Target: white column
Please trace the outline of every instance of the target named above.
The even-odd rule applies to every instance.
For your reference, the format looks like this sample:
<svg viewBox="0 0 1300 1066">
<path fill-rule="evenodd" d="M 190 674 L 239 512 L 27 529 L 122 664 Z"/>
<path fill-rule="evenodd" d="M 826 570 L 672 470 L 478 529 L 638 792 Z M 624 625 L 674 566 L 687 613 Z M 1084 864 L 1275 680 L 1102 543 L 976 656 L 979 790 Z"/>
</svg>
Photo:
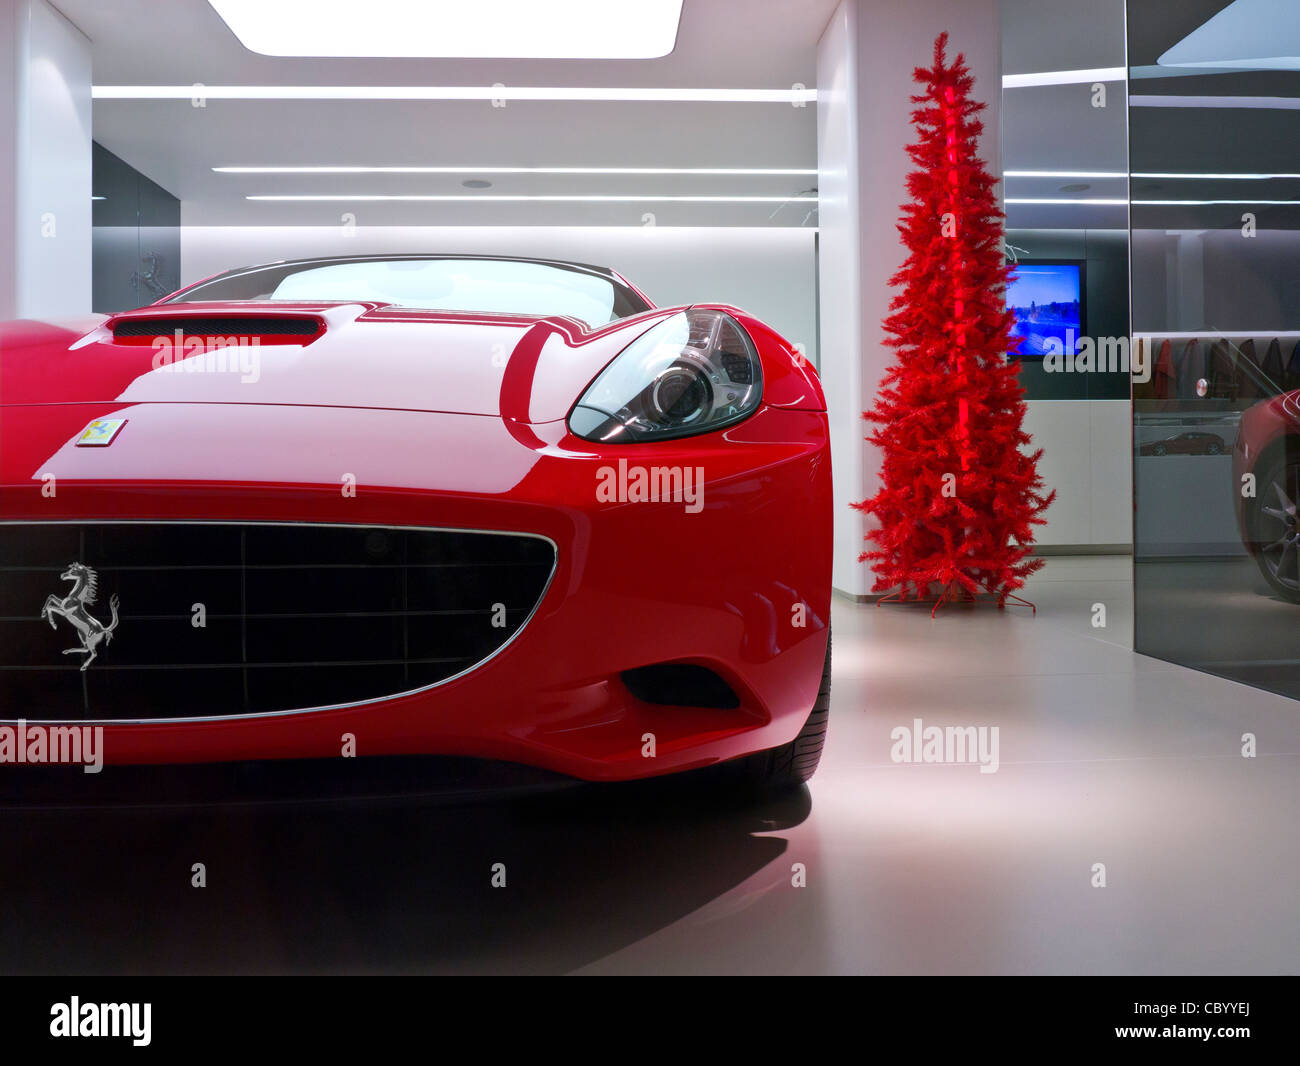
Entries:
<svg viewBox="0 0 1300 1066">
<path fill-rule="evenodd" d="M 867 595 L 874 578 L 857 557 L 864 549 L 869 519 L 849 506 L 874 494 L 880 482 L 877 450 L 864 441 L 869 426 L 860 415 L 872 406 L 877 386 L 894 352 L 885 347 L 882 325 L 893 293 L 887 282 L 906 256 L 895 227 L 912 163 L 904 148 L 916 137 L 910 122 L 913 68 L 930 64 L 935 36 L 949 32 L 949 58 L 963 52 L 975 78 L 974 96 L 988 104 L 980 154 L 995 173 L 1000 173 L 1001 36 L 997 0 L 842 0 L 822 34 L 818 50 L 819 255 L 821 372 L 830 411 L 835 501 L 834 587 L 852 595 Z"/>
<path fill-rule="evenodd" d="M 85 314 L 91 308 L 91 42 L 46 0 L 0 0 L 0 227 L 0 318 L 58 318 Z"/>
</svg>

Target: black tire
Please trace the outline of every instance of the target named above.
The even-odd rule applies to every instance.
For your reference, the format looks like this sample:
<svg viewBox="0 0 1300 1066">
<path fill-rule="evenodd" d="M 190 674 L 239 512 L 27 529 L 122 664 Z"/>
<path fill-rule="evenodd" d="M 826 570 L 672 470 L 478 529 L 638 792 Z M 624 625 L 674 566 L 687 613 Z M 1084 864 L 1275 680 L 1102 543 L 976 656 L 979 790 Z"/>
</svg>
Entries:
<svg viewBox="0 0 1300 1066">
<path fill-rule="evenodd" d="M 1295 525 L 1295 508 L 1300 497 L 1300 455 L 1294 454 L 1295 449 L 1285 449 L 1265 461 L 1257 472 L 1255 499 L 1251 500 L 1247 518 L 1252 554 L 1264 579 L 1279 596 L 1291 602 L 1300 604 L 1300 532 Z"/>
<path fill-rule="evenodd" d="M 815 703 L 802 729 L 793 741 L 781 747 L 757 753 L 739 761 L 746 779 L 759 789 L 776 791 L 795 787 L 808 781 L 814 774 L 819 764 L 826 736 L 830 706 L 831 682 L 831 636 L 829 632 L 823 672 Z"/>
<path fill-rule="evenodd" d="M 1151 453 L 1156 456 L 1162 456 L 1167 454 L 1167 447 L 1163 443 L 1155 445 Z"/>
<path fill-rule="evenodd" d="M 1207 454 L 1212 455 L 1218 455 L 1223 453 L 1223 445 L 1217 442 L 1210 442 L 1207 446 Z"/>
</svg>

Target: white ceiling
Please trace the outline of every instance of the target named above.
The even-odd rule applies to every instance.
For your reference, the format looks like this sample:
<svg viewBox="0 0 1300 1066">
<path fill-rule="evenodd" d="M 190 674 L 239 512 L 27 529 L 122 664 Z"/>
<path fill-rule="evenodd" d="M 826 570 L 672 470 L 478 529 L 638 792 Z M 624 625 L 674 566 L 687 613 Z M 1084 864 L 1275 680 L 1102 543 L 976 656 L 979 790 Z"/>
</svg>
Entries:
<svg viewBox="0 0 1300 1066">
<path fill-rule="evenodd" d="M 816 168 L 816 106 L 794 107 L 787 103 L 511 102 L 495 109 L 490 102 L 210 101 L 202 110 L 185 101 L 96 100 L 93 129 L 99 142 L 186 202 L 186 224 L 332 224 L 348 209 L 361 225 L 422 224 L 640 224 L 644 211 L 654 211 L 658 224 L 802 224 L 809 205 L 582 204 L 296 203 L 245 201 L 245 194 L 464 194 L 463 175 L 266 176 L 213 174 L 211 166 L 321 164 Z M 256 55 L 243 47 L 204 0 L 53 0 L 92 39 L 95 84 L 168 84 L 517 85 L 753 88 L 789 89 L 795 82 L 814 87 L 816 42 L 837 0 L 686 0 L 675 51 L 662 59 L 608 61 L 556 60 L 285 59 Z M 815 185 L 815 177 L 492 176 L 489 194 L 712 195 L 790 196 Z"/>
<path fill-rule="evenodd" d="M 433 165 L 816 168 L 816 109 L 781 103 L 522 102 L 376 101 L 210 101 L 201 109 L 184 100 L 99 100 L 94 103 L 94 134 L 99 142 L 183 200 L 187 225 L 333 224 L 348 210 L 360 225 L 640 224 L 649 210 L 659 225 L 816 225 L 805 204 L 250 202 L 246 194 L 466 194 L 460 182 L 475 175 L 230 175 L 211 172 L 218 165 Z M 685 0 L 676 50 L 656 60 L 472 60 L 271 58 L 247 51 L 204 0 L 52 0 L 92 40 L 95 84 L 410 85 L 512 85 L 751 88 L 783 89 L 816 83 L 816 44 L 837 0 Z M 1119 82 L 1106 109 L 1092 108 L 1087 85 L 1007 90 L 1003 100 L 1004 166 L 1009 169 L 1125 170 L 1125 107 Z M 1002 0 L 1005 73 L 1123 65 L 1123 0 Z M 490 195 L 713 195 L 792 196 L 815 184 L 815 177 L 488 175 Z M 1123 209 L 1009 207 L 1014 226 L 1124 226 Z M 1060 193 L 1067 180 L 1010 179 L 1008 196 L 1123 196 L 1124 183 L 1098 183 L 1088 192 Z"/>
<path fill-rule="evenodd" d="M 685 0 L 676 49 L 669 55 L 655 60 L 495 60 L 287 58 L 269 57 L 246 51 L 205 0 L 54 0 L 56 6 L 86 32 L 95 45 L 95 78 L 98 83 L 150 83 L 187 84 L 191 82 L 269 84 L 515 84 L 663 86 L 667 85 L 758 86 L 788 87 L 792 81 L 813 82 L 816 43 L 838 0 Z M 358 17 L 364 17 L 365 0 L 358 0 Z"/>
</svg>

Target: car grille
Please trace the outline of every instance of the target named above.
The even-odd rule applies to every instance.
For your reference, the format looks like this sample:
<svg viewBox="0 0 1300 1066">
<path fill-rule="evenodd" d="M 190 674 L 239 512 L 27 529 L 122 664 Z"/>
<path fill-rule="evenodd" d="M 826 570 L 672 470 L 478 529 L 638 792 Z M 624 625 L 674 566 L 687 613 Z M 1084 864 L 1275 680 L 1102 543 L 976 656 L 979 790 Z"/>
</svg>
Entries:
<svg viewBox="0 0 1300 1066">
<path fill-rule="evenodd" d="M 307 524 L 0 524 L 0 718 L 38 720 L 178 719 L 311 709 L 380 699 L 446 681 L 487 660 L 513 638 L 540 602 L 555 567 L 555 546 L 545 538 L 524 534 Z M 86 609 L 101 627 L 111 624 L 111 598 L 118 598 L 118 624 L 86 670 L 80 668 L 85 655 L 61 653 L 83 643 L 70 619 L 55 613 L 55 630 L 39 617 L 48 596 L 63 600 L 74 586 L 60 577 L 74 562 L 92 568 L 97 575 L 97 601 Z"/>
</svg>

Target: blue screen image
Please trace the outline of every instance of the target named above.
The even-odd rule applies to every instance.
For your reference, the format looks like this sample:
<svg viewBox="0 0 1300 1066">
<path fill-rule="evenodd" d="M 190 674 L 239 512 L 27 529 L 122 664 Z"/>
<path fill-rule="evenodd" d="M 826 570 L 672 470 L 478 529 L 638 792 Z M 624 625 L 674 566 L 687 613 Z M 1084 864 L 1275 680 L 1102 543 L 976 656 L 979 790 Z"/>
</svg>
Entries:
<svg viewBox="0 0 1300 1066">
<path fill-rule="evenodd" d="M 1017 266 L 1006 291 L 1007 306 L 1015 312 L 1016 324 L 1012 334 L 1023 339 L 1018 354 L 1023 357 L 1040 357 L 1055 351 L 1076 354 L 1083 330 L 1081 320 L 1081 271 L 1078 264 L 1038 264 L 1022 263 Z"/>
</svg>

